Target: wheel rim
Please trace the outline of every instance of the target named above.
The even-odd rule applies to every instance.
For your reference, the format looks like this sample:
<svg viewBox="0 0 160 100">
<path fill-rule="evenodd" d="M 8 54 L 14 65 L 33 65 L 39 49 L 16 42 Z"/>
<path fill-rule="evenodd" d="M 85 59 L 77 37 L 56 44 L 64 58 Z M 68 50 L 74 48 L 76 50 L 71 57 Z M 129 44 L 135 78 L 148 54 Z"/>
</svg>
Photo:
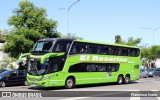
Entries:
<svg viewBox="0 0 160 100">
<path fill-rule="evenodd" d="M 73 87 L 73 83 L 74 84 L 72 79 L 68 79 L 70 80 L 67 80 L 67 86 L 68 88 L 72 88 Z"/>
<path fill-rule="evenodd" d="M 120 75 L 118 83 L 121 84 L 123 81 L 123 79 Z"/>
<path fill-rule="evenodd" d="M 129 79 L 130 80 L 128 76 L 125 78 L 125 83 L 129 83 Z"/>
<path fill-rule="evenodd" d="M 2 82 L 1 85 L 3 87 L 5 87 L 5 82 Z"/>
</svg>

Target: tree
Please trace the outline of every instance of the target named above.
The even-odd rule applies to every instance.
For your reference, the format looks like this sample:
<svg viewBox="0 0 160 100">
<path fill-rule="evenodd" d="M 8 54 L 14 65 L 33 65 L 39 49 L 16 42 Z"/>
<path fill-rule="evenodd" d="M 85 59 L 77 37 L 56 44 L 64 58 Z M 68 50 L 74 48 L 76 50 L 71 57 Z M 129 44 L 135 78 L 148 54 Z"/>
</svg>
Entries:
<svg viewBox="0 0 160 100">
<path fill-rule="evenodd" d="M 13 57 L 17 57 L 19 53 L 22 53 L 29 52 L 33 46 L 36 41 L 43 38 L 49 38 L 53 37 L 56 38 L 60 36 L 56 31 L 57 26 L 57 22 L 51 19 L 47 19 L 46 16 L 47 18 L 46 10 L 43 8 L 39 8 L 34 6 L 34 4 L 26 0 L 25 1 L 21 1 L 19 4 L 19 8 L 14 9 L 13 13 L 15 14 L 9 18 L 8 23 L 9 25 L 14 26 L 14 31 L 10 31 L 10 34 L 6 36 L 8 37 L 6 39 L 7 43 L 4 47 L 4 51 L 8 53 Z"/>
<path fill-rule="evenodd" d="M 121 36 L 120 35 L 116 35 L 115 38 L 115 43 L 117 44 L 121 44 L 122 42 Z"/>
<path fill-rule="evenodd" d="M 146 63 L 150 63 L 152 62 L 152 67 L 156 67 L 154 65 L 154 61 L 158 58 L 160 58 L 160 46 L 159 45 L 155 45 L 147 48 L 142 48 L 141 51 L 141 57 L 144 58 L 145 58 L 143 62 L 142 61 L 143 65 L 146 65 Z M 147 61 L 148 62 L 146 62 L 146 61 Z M 151 65 L 150 64 L 150 66 L 151 66 Z"/>
<path fill-rule="evenodd" d="M 4 31 L 0 30 L 0 43 L 4 43 L 6 39 L 6 36 L 7 30 L 2 30 Z"/>
<path fill-rule="evenodd" d="M 82 40 L 83 38 L 80 37 L 75 34 L 68 33 L 67 35 L 62 35 L 62 37 L 67 38 L 78 39 Z"/>
<path fill-rule="evenodd" d="M 141 38 L 138 38 L 134 39 L 133 37 L 129 37 L 128 40 L 129 41 L 123 41 L 123 44 L 134 46 L 136 46 L 141 42 Z"/>
<path fill-rule="evenodd" d="M 141 38 L 138 38 L 134 39 L 133 37 L 129 37 L 127 41 L 123 40 L 122 39 L 120 35 L 116 35 L 115 38 L 115 43 L 120 44 L 128 45 L 132 46 L 136 46 L 141 42 Z"/>
</svg>

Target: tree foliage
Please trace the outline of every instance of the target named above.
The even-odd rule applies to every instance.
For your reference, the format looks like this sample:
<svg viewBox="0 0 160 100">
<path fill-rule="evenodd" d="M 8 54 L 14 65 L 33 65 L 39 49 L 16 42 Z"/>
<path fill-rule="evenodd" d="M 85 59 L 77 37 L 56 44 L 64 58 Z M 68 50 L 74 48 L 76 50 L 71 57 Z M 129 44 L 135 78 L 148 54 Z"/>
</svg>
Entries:
<svg viewBox="0 0 160 100">
<path fill-rule="evenodd" d="M 160 58 L 160 46 L 159 45 L 156 45 L 152 46 L 148 48 L 142 48 L 141 52 L 141 56 L 144 58 L 151 59 L 149 60 L 154 60 L 158 58 Z"/>
<path fill-rule="evenodd" d="M 75 34 L 68 33 L 67 35 L 62 35 L 62 37 L 67 38 L 78 39 L 82 40 L 83 38 L 80 37 Z"/>
<path fill-rule="evenodd" d="M 128 45 L 132 46 L 136 46 L 141 42 L 141 38 L 138 38 L 134 39 L 133 37 L 129 37 L 127 41 L 123 40 L 122 39 L 120 35 L 116 35 L 115 38 L 115 43 L 120 44 Z"/>
<path fill-rule="evenodd" d="M 133 37 L 129 37 L 128 40 L 129 41 L 123 41 L 123 44 L 134 46 L 136 46 L 141 42 L 141 38 L 138 38 L 134 39 Z"/>
<path fill-rule="evenodd" d="M 46 10 L 43 8 L 39 8 L 34 6 L 34 4 L 26 0 L 25 1 L 21 1 L 19 4 L 19 8 L 14 9 L 13 13 L 15 14 L 8 19 L 8 24 L 12 26 L 14 26 L 14 31 L 10 31 L 10 34 L 8 34 L 6 39 L 7 43 L 4 47 L 4 51 L 8 53 L 13 57 L 17 57 L 19 53 L 22 53 L 29 52 L 33 46 L 36 41 L 43 38 L 49 38 L 53 37 L 56 38 L 61 36 L 56 32 L 57 24 L 57 22 L 51 19 L 47 19 L 46 16 L 47 18 Z"/>
<path fill-rule="evenodd" d="M 6 39 L 7 30 L 2 30 L 4 31 L 0 30 L 0 43 L 4 43 Z"/>
<path fill-rule="evenodd" d="M 120 35 L 116 35 L 115 38 L 115 43 L 117 44 L 121 44 L 122 43 L 122 39 Z"/>
</svg>

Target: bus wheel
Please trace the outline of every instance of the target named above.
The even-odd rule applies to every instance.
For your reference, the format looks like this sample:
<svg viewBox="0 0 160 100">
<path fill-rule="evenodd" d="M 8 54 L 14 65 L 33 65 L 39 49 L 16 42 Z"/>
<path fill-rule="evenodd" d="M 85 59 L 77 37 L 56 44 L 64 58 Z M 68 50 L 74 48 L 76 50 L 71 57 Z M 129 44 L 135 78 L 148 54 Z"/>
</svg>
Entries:
<svg viewBox="0 0 160 100">
<path fill-rule="evenodd" d="M 123 82 L 123 76 L 121 75 L 119 75 L 117 79 L 117 84 L 122 84 Z"/>
<path fill-rule="evenodd" d="M 130 81 L 130 76 L 128 75 L 126 75 L 124 81 L 125 84 L 128 84 Z"/>
<path fill-rule="evenodd" d="M 65 87 L 68 89 L 74 88 L 75 84 L 75 82 L 74 78 L 70 77 L 69 79 L 68 77 L 65 83 Z"/>
</svg>

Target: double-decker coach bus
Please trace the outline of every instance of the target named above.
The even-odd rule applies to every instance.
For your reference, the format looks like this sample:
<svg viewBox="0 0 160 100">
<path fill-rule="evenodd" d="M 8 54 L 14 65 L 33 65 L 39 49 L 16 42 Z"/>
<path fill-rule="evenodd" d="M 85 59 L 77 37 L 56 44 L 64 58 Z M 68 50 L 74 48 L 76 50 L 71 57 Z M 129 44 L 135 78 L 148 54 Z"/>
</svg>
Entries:
<svg viewBox="0 0 160 100">
<path fill-rule="evenodd" d="M 125 83 L 126 84 L 134 80 L 138 80 L 140 75 L 140 50 L 138 47 L 122 45 L 92 42 L 83 40 L 79 40 L 59 38 L 49 38 L 47 39 L 42 39 L 38 41 L 37 42 L 34 47 L 31 53 L 27 53 L 20 56 L 20 58 L 26 57 L 27 59 L 27 80 L 29 84 L 30 85 L 34 85 L 42 87 L 49 87 L 64 86 L 67 88 L 73 88 L 77 85 L 88 84 L 101 83 L 116 82 L 119 84 Z"/>
</svg>

